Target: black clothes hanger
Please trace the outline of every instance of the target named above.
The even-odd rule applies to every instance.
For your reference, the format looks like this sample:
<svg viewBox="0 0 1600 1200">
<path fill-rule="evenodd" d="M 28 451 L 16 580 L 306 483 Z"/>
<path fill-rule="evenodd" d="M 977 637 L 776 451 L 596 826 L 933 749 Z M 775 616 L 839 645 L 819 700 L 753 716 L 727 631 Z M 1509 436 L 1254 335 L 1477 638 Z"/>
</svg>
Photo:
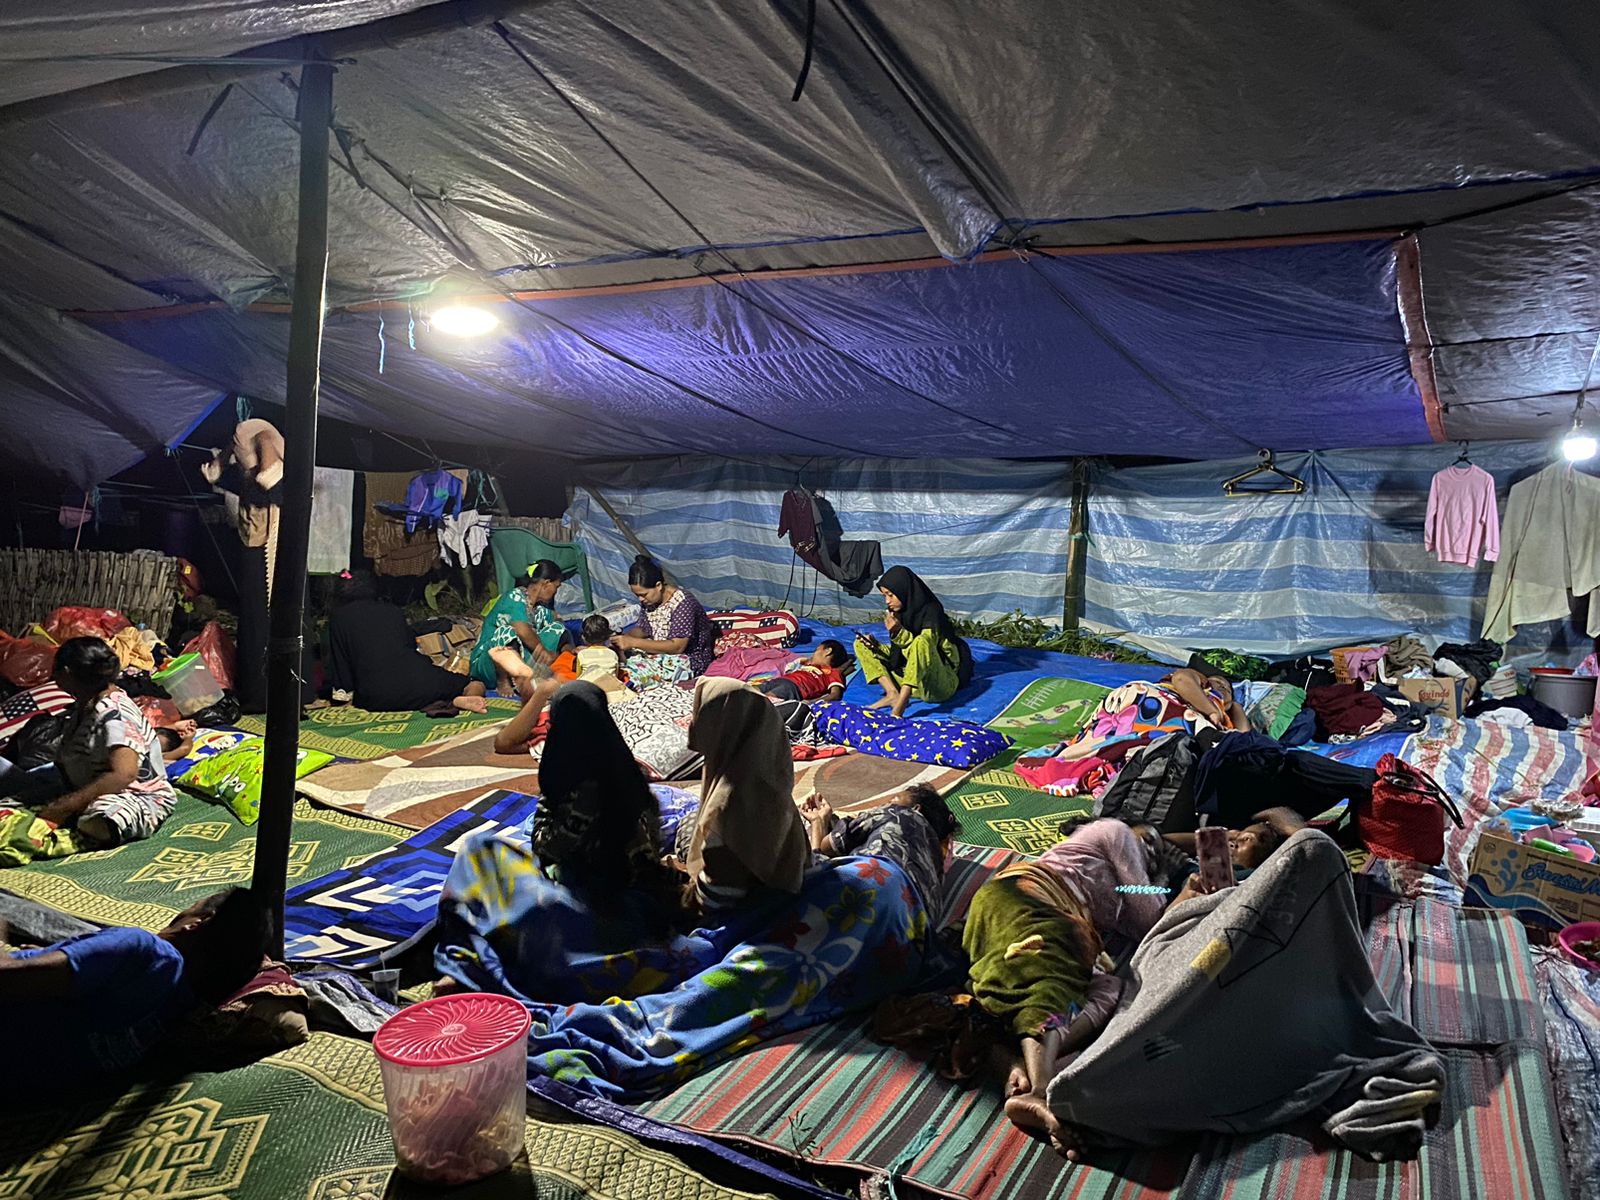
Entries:
<svg viewBox="0 0 1600 1200">
<path fill-rule="evenodd" d="M 1225 495 L 1231 498 L 1253 495 L 1276 494 L 1299 494 L 1304 492 L 1305 484 L 1303 480 L 1288 473 L 1275 466 L 1271 449 L 1258 450 L 1258 466 L 1225 480 L 1222 486 Z M 1254 483 L 1245 482 L 1254 479 Z"/>
</svg>

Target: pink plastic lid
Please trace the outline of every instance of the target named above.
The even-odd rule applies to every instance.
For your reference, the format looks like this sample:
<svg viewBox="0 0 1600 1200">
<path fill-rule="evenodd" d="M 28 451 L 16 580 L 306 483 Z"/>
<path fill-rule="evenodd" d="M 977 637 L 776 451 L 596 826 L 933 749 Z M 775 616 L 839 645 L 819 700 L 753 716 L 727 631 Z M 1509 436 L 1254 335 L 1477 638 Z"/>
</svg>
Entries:
<svg viewBox="0 0 1600 1200">
<path fill-rule="evenodd" d="M 506 996 L 484 993 L 469 993 L 434 998 L 404 1009 L 386 1021 L 374 1036 L 373 1048 L 383 1060 L 406 1067 L 439 1067 L 457 1065 L 489 1057 L 513 1043 L 527 1039 L 532 1017 L 520 1003 Z"/>
</svg>

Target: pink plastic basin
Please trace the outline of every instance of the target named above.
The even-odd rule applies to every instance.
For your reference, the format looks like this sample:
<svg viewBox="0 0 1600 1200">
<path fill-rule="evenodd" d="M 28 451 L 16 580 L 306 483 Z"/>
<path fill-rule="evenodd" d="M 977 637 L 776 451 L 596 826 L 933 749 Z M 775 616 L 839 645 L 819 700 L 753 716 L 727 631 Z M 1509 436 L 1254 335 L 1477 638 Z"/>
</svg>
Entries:
<svg viewBox="0 0 1600 1200">
<path fill-rule="evenodd" d="M 489 1176 L 509 1166 L 523 1149 L 526 1110 L 526 1042 L 532 1020 L 522 1005 L 506 996 L 471 993 L 436 998 L 400 1011 L 378 1030 L 373 1044 L 380 1061 L 388 1117 L 400 1173 L 423 1182 L 459 1185 Z"/>
<path fill-rule="evenodd" d="M 1569 925 L 1558 934 L 1558 944 L 1565 955 L 1580 966 L 1592 971 L 1600 972 L 1600 963 L 1581 954 L 1574 947 L 1575 943 L 1600 937 L 1600 922 L 1591 921 Z"/>
</svg>

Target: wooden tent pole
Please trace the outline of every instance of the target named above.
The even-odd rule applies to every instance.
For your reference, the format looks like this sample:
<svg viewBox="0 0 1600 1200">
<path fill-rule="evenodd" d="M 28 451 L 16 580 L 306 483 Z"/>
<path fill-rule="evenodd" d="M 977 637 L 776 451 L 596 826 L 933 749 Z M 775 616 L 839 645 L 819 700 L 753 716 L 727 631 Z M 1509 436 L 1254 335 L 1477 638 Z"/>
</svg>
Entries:
<svg viewBox="0 0 1600 1200">
<path fill-rule="evenodd" d="M 1071 632 L 1079 629 L 1083 602 L 1087 541 L 1087 501 L 1089 490 L 1089 460 L 1079 457 L 1073 463 L 1073 485 L 1069 525 L 1069 540 L 1064 591 L 1062 630 Z"/>
<path fill-rule="evenodd" d="M 274 956 L 282 955 L 283 908 L 292 824 L 302 693 L 303 637 L 328 249 L 328 184 L 333 65 L 325 61 L 308 61 L 301 70 L 299 93 L 300 156 L 296 256 L 288 352 L 283 495 L 270 610 L 266 710 L 266 741 L 252 886 L 275 916 Z"/>
</svg>

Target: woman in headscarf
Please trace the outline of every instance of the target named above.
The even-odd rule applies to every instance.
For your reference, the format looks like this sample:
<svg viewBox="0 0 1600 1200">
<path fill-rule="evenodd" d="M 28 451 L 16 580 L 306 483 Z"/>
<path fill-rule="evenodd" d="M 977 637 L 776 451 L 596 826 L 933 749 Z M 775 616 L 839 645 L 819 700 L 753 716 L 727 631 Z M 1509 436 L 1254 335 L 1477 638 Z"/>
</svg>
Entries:
<svg viewBox="0 0 1600 1200">
<path fill-rule="evenodd" d="M 889 707 L 894 717 L 902 716 L 913 698 L 937 703 L 946 700 L 972 680 L 971 650 L 959 635 L 936 595 L 917 575 L 904 566 L 894 566 L 879 581 L 879 590 L 885 598 L 884 626 L 890 638 L 886 645 L 867 633 L 856 638 L 855 654 L 866 682 L 877 681 L 886 693 L 870 707 Z"/>
<path fill-rule="evenodd" d="M 583 975 L 600 959 L 669 938 L 672 918 L 681 913 L 675 876 L 663 863 L 660 807 L 611 717 L 604 691 L 581 680 L 562 686 L 549 703 L 549 731 L 539 765 L 540 802 L 525 830 L 482 833 L 470 837 L 458 854 L 441 895 L 437 967 L 456 984 L 480 990 L 502 990 L 557 1002 L 588 998 L 592 988 Z M 623 994 L 628 982 L 611 974 L 604 986 Z"/>
<path fill-rule="evenodd" d="M 541 559 L 530 565 L 518 583 L 501 596 L 484 620 L 483 628 L 469 658 L 470 675 L 487 686 L 494 686 L 500 695 L 525 694 L 537 680 L 551 677 L 551 665 L 573 638 L 553 609 L 554 598 L 562 582 L 562 570 L 551 560 Z"/>
<path fill-rule="evenodd" d="M 793 763 L 788 735 L 775 707 L 761 694 L 737 680 L 710 678 L 699 681 L 688 746 L 704 757 L 702 802 L 697 816 L 680 824 L 676 841 L 691 884 L 691 903 L 702 913 L 726 912 L 746 905 L 761 891 L 797 894 L 812 854 L 793 796 Z"/>
</svg>

